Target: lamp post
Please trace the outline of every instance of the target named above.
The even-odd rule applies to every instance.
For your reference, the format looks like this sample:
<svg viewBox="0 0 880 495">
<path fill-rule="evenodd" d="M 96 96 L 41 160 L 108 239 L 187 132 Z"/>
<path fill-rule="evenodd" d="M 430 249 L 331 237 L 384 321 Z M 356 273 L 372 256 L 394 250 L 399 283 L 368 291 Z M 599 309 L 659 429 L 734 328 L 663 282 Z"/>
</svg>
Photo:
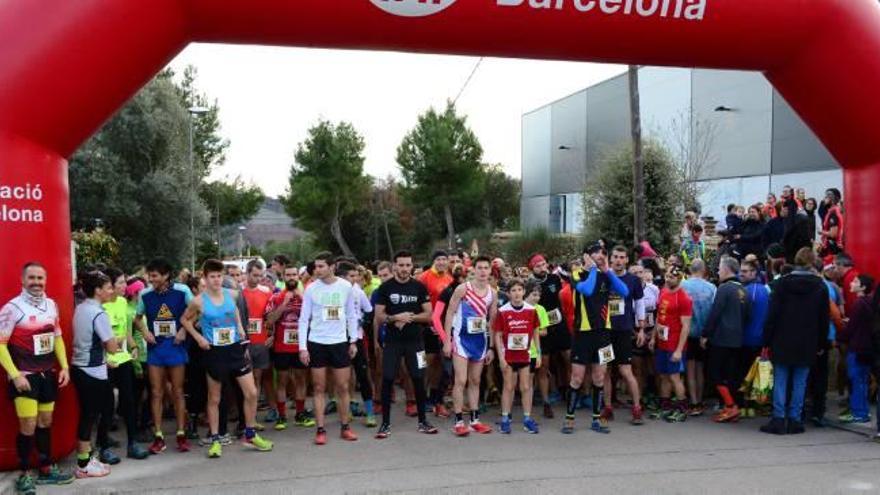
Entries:
<svg viewBox="0 0 880 495">
<path fill-rule="evenodd" d="M 244 225 L 240 225 L 238 228 L 239 234 L 238 245 L 239 243 L 239 258 L 243 258 L 244 244 L 244 234 L 247 229 L 248 228 Z"/>
<path fill-rule="evenodd" d="M 194 152 L 193 136 L 194 132 L 194 122 L 196 117 L 206 114 L 210 109 L 198 106 L 193 106 L 188 109 L 190 115 L 189 126 L 189 154 L 190 176 L 190 188 L 191 188 L 189 209 L 190 215 L 191 272 L 195 273 L 195 239 L 194 210 L 195 196 L 197 193 L 195 179 Z"/>
</svg>

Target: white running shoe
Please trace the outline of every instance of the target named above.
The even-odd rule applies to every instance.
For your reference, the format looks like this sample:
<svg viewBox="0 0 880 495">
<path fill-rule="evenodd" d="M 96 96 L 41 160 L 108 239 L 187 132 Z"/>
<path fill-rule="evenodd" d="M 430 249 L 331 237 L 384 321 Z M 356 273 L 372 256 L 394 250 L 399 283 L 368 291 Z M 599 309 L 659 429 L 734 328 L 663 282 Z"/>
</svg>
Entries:
<svg viewBox="0 0 880 495">
<path fill-rule="evenodd" d="M 101 463 L 96 457 L 92 457 L 86 467 L 84 468 L 77 467 L 75 471 L 75 476 L 80 479 L 85 478 L 100 477 L 104 477 L 110 474 L 110 468 L 107 464 Z"/>
</svg>

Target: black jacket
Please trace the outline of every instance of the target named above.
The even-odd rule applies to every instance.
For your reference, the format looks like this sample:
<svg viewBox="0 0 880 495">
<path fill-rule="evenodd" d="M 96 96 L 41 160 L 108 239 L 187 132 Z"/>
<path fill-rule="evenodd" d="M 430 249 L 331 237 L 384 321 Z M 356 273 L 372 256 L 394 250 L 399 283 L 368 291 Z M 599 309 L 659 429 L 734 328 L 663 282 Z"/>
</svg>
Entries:
<svg viewBox="0 0 880 495">
<path fill-rule="evenodd" d="M 784 234 L 784 219 L 780 217 L 777 217 L 770 220 L 765 224 L 763 232 L 763 250 L 766 251 L 769 246 L 773 244 L 782 242 Z"/>
<path fill-rule="evenodd" d="M 769 312 L 764 330 L 764 344 L 771 350 L 771 359 L 774 363 L 792 366 L 811 366 L 815 361 L 819 350 L 827 349 L 830 320 L 829 295 L 827 287 L 822 278 L 801 268 L 773 282 Z"/>
<path fill-rule="evenodd" d="M 733 277 L 723 282 L 718 289 L 704 329 L 703 335 L 713 347 L 732 348 L 738 348 L 742 347 L 745 325 L 749 318 L 750 310 L 749 300 L 745 289 L 741 283 Z"/>
<path fill-rule="evenodd" d="M 804 247 L 812 247 L 813 243 L 813 239 L 810 235 L 810 226 L 808 218 L 804 215 L 796 214 L 786 224 L 782 243 L 785 251 L 786 261 L 793 264 L 797 251 Z"/>
<path fill-rule="evenodd" d="M 742 259 L 749 254 L 754 254 L 763 259 L 763 250 L 762 241 L 764 230 L 764 223 L 756 219 L 748 218 L 740 226 L 740 237 L 736 242 L 736 250 Z"/>
</svg>

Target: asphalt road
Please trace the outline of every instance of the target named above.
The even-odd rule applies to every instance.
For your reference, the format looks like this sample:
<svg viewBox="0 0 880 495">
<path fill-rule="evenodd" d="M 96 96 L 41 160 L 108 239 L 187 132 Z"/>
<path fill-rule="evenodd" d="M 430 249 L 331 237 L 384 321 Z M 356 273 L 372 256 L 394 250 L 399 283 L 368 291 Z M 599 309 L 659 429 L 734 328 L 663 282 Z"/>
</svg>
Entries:
<svg viewBox="0 0 880 495">
<path fill-rule="evenodd" d="M 416 433 L 414 419 L 404 417 L 398 406 L 392 437 L 381 442 L 372 438 L 373 430 L 355 426 L 362 439 L 352 444 L 338 439 L 338 423 L 329 423 L 330 442 L 321 448 L 311 444 L 314 431 L 294 427 L 284 432 L 267 431 L 266 436 L 277 442 L 272 453 L 251 452 L 236 444 L 225 448 L 222 459 L 208 460 L 202 448 L 183 454 L 170 450 L 144 461 L 123 460 L 106 479 L 78 480 L 67 487 L 45 489 L 40 493 L 192 493 L 196 494 L 349 493 L 567 493 L 670 494 L 681 493 L 790 493 L 795 494 L 880 493 L 880 446 L 862 435 L 834 428 L 810 429 L 803 435 L 774 437 L 757 431 L 764 419 L 744 420 L 737 424 L 717 425 L 704 416 L 679 425 L 648 421 L 643 427 L 629 426 L 627 411 L 620 411 L 609 436 L 586 430 L 585 413 L 580 413 L 577 433 L 568 437 L 559 433 L 561 410 L 557 406 L 557 420 L 543 420 L 540 435 L 528 435 L 517 428 L 511 436 L 496 433 L 459 439 L 450 434 L 451 422 L 439 424 L 441 432 L 433 437 Z"/>
</svg>

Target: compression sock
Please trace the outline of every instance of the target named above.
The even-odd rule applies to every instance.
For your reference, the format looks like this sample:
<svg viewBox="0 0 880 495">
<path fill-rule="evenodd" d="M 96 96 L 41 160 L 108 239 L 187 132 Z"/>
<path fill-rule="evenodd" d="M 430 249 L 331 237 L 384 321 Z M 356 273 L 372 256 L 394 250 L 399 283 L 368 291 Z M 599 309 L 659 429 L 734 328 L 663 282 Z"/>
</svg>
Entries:
<svg viewBox="0 0 880 495">
<path fill-rule="evenodd" d="M 48 467 L 51 463 L 51 441 L 50 428 L 46 428 L 36 427 L 34 439 L 35 437 L 36 448 L 38 455 L 39 467 Z"/>
<path fill-rule="evenodd" d="M 478 408 L 470 411 L 470 420 L 471 422 L 475 422 L 479 421 L 479 410 Z"/>
<path fill-rule="evenodd" d="M 592 413 L 594 418 L 599 417 L 601 413 L 603 398 L 604 394 L 602 386 L 596 386 L 595 383 L 592 389 Z"/>
<path fill-rule="evenodd" d="M 296 414 L 301 414 L 305 412 L 305 400 L 295 400 L 295 404 Z"/>
<path fill-rule="evenodd" d="M 463 422 L 463 415 L 461 412 L 457 412 L 456 414 L 455 412 L 455 418 L 457 423 L 459 422 Z"/>
<path fill-rule="evenodd" d="M 276 401 L 276 406 L 278 413 L 279 417 L 285 417 L 286 419 L 287 413 L 287 402 L 285 401 Z"/>
<path fill-rule="evenodd" d="M 83 469 L 87 466 L 89 462 L 90 456 L 89 452 L 77 452 L 77 464 L 79 468 Z"/>
<path fill-rule="evenodd" d="M 573 417 L 575 413 L 578 403 L 580 399 L 580 394 L 579 389 L 573 388 L 575 387 L 570 387 L 567 403 L 567 409 L 566 411 L 567 415 Z"/>
<path fill-rule="evenodd" d="M 716 389 L 718 392 L 724 403 L 725 407 L 733 407 L 734 401 L 728 387 L 724 385 L 717 385 Z"/>
<path fill-rule="evenodd" d="M 246 427 L 244 428 L 245 438 L 248 439 L 252 439 L 255 437 L 256 433 L 255 428 L 251 427 Z"/>
<path fill-rule="evenodd" d="M 34 435 L 25 435 L 20 432 L 17 436 L 16 445 L 21 470 L 24 472 L 28 471 L 30 464 L 31 452 L 33 448 L 34 440 Z"/>
<path fill-rule="evenodd" d="M 365 412 L 367 416 L 373 416 L 374 414 L 373 404 L 373 400 L 365 400 L 364 403 Z"/>
</svg>

